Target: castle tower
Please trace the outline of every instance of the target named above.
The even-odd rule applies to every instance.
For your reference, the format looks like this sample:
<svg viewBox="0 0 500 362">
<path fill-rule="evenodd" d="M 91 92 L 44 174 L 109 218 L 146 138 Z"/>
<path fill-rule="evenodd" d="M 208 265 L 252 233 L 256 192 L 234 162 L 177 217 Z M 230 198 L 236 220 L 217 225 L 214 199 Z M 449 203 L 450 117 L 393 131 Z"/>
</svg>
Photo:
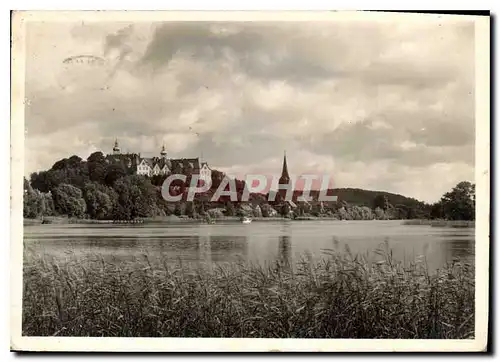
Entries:
<svg viewBox="0 0 500 362">
<path fill-rule="evenodd" d="M 115 139 L 115 143 L 113 149 L 113 154 L 120 154 L 121 152 L 120 147 L 119 147 L 117 139 Z"/>
<path fill-rule="evenodd" d="M 167 155 L 167 153 L 165 149 L 165 145 L 163 145 L 160 153 L 161 157 L 161 158 L 166 159 Z"/>
</svg>

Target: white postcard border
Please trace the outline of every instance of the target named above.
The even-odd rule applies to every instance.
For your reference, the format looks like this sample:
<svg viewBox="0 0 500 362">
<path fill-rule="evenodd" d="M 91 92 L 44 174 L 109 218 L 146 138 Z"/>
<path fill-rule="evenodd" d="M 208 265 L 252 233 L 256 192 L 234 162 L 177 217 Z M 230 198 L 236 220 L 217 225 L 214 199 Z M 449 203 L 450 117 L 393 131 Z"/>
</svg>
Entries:
<svg viewBox="0 0 500 362">
<path fill-rule="evenodd" d="M 25 23 L 31 21 L 120 21 L 330 21 L 389 21 L 394 18 L 406 17 L 406 21 L 420 21 L 427 17 L 464 17 L 460 15 L 445 15 L 346 11 L 294 12 L 188 11 L 184 12 L 172 11 L 137 12 L 133 11 L 79 12 L 62 12 L 37 11 L 33 12 L 15 12 L 12 21 L 12 70 L 11 169 L 11 305 L 11 349 L 29 351 L 121 351 L 125 352 L 194 351 L 334 351 L 338 352 L 389 351 L 485 351 L 488 335 L 489 236 L 490 180 L 490 17 L 467 17 L 475 21 L 476 71 L 475 75 L 476 117 L 476 175 L 476 322 L 475 339 L 465 340 L 413 340 L 329 339 L 262 339 L 240 338 L 135 338 L 51 337 L 29 337 L 21 336 L 23 241 L 22 192 L 24 169 L 24 127 Z"/>
</svg>

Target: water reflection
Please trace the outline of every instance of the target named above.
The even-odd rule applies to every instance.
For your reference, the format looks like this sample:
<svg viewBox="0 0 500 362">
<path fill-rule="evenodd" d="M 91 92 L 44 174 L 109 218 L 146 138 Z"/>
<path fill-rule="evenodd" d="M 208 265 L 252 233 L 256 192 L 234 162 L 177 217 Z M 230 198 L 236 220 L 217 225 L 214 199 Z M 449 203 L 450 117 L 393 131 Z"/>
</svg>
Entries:
<svg viewBox="0 0 500 362">
<path fill-rule="evenodd" d="M 211 235 L 200 235 L 198 239 L 198 264 L 205 264 L 209 266 L 211 266 L 212 261 L 211 252 Z"/>
<path fill-rule="evenodd" d="M 474 242 L 472 240 L 458 239 L 448 239 L 446 243 L 442 243 L 445 251 L 445 254 L 449 256 L 449 259 L 464 259 L 471 256 L 475 254 L 474 246 Z"/>
<path fill-rule="evenodd" d="M 123 261 L 132 261 L 136 258 L 143 258 L 143 254 L 162 263 L 203 265 L 244 260 L 254 263 L 277 263 L 288 266 L 308 255 L 315 259 L 326 257 L 324 251 L 333 249 L 339 253 L 346 253 L 346 244 L 353 254 L 364 254 L 378 248 L 386 238 L 390 239 L 389 245 L 394 254 L 394 258 L 401 261 L 412 260 L 419 255 L 425 254 L 430 269 L 441 268 L 445 262 L 458 257 L 474 261 L 474 229 L 451 229 L 421 226 L 405 226 L 395 222 L 357 222 L 353 221 L 337 222 L 256 222 L 249 225 L 235 224 L 223 224 L 192 226 L 180 225 L 146 226 L 130 228 L 118 227 L 107 228 L 97 227 L 73 228 L 69 226 L 50 226 L 26 227 L 24 231 L 24 243 L 37 253 L 50 254 L 57 258 L 67 258 L 68 252 L 79 258 L 87 254 L 97 254 L 105 259 Z"/>
<path fill-rule="evenodd" d="M 211 261 L 214 262 L 230 261 L 241 260 L 246 260 L 248 253 L 248 245 L 246 236 L 238 236 L 218 235 L 216 236 L 211 236 L 209 240 L 211 251 Z"/>
<path fill-rule="evenodd" d="M 278 250 L 278 261 L 281 265 L 286 267 L 290 267 L 292 261 L 291 250 L 291 240 L 289 236 L 287 235 L 283 235 L 279 237 Z"/>
</svg>

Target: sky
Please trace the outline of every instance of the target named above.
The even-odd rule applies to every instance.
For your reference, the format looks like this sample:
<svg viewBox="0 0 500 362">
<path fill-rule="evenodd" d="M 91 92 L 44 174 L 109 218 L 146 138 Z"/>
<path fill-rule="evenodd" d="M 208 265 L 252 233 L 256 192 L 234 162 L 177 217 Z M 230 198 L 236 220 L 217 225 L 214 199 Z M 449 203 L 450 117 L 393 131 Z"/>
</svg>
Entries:
<svg viewBox="0 0 500 362">
<path fill-rule="evenodd" d="M 316 173 L 330 175 L 334 187 L 354 187 L 398 193 L 432 203 L 459 182 L 474 179 L 475 114 L 474 99 L 474 23 L 466 18 L 429 17 L 418 21 L 381 21 L 373 20 L 308 22 L 29 22 L 26 29 L 25 174 L 50 168 L 57 160 L 74 154 L 86 159 L 94 150 L 110 153 L 116 137 L 123 151 L 136 152 L 148 157 L 159 155 L 163 143 L 170 158 L 201 157 L 213 168 L 235 175 L 250 173 L 280 174 L 285 149 L 290 174 Z M 81 54 L 84 60 L 100 58 L 99 62 L 64 61 Z"/>
</svg>

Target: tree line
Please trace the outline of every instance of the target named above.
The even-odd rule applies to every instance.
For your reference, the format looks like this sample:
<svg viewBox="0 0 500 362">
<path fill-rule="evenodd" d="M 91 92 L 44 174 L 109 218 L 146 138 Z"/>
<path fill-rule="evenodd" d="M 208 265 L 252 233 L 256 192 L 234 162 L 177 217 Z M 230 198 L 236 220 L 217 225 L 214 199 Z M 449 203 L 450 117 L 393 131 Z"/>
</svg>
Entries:
<svg viewBox="0 0 500 362">
<path fill-rule="evenodd" d="M 475 205 L 476 201 L 475 190 L 475 185 L 467 181 L 464 181 L 459 183 L 450 191 L 444 194 L 439 201 L 431 205 L 430 218 L 435 219 L 460 220 L 475 220 Z"/>
<path fill-rule="evenodd" d="M 119 162 L 108 162 L 103 152 L 94 152 L 85 161 L 76 155 L 59 160 L 49 170 L 32 173 L 29 180 L 24 179 L 24 217 L 33 218 L 62 215 L 70 217 L 103 220 L 125 220 L 170 215 L 197 217 L 206 215 L 208 211 L 219 210 L 226 216 L 239 216 L 245 214 L 256 216 L 289 216 L 291 211 L 289 203 L 283 203 L 278 194 L 275 203 L 268 203 L 266 195 L 250 194 L 251 209 L 239 202 L 231 202 L 228 195 L 215 202 L 210 202 L 211 197 L 220 184 L 225 175 L 217 170 L 212 170 L 212 189 L 203 194 L 197 196 L 193 202 L 182 201 L 174 203 L 165 201 L 161 195 L 161 187 L 167 175 L 158 175 L 150 177 L 134 174 L 134 170 Z M 434 204 L 427 204 L 400 195 L 356 189 L 334 189 L 332 193 L 339 196 L 339 202 L 329 203 L 298 204 L 294 212 L 295 216 L 314 215 L 341 215 L 347 209 L 356 205 L 381 212 L 387 212 L 391 217 L 404 219 L 421 218 L 461 220 L 473 220 L 475 207 L 475 186 L 469 182 L 461 182 Z M 186 194 L 192 176 L 188 174 L 186 182 L 176 180 L 171 186 L 173 194 Z M 245 184 L 243 180 L 236 180 L 236 187 L 239 197 L 244 192 Z"/>
<path fill-rule="evenodd" d="M 165 201 L 161 195 L 161 187 L 167 175 L 157 175 L 150 177 L 135 174 L 134 170 L 122 162 L 108 162 L 103 152 L 94 152 L 85 161 L 76 155 L 57 161 L 49 170 L 32 173 L 29 180 L 24 179 L 24 217 L 31 218 L 62 215 L 70 217 L 106 220 L 125 220 L 174 214 L 194 217 L 205 214 L 207 207 L 207 197 L 200 197 L 192 203 L 174 203 Z M 176 179 L 171 185 L 171 194 L 182 194 L 185 198 L 192 176 L 188 174 L 185 182 Z M 212 189 L 215 190 L 220 184 L 224 176 L 223 172 L 212 170 Z M 242 194 L 244 187 L 244 181 L 236 180 L 237 191 Z M 229 199 L 222 197 L 219 203 L 221 207 L 225 207 Z"/>
</svg>

